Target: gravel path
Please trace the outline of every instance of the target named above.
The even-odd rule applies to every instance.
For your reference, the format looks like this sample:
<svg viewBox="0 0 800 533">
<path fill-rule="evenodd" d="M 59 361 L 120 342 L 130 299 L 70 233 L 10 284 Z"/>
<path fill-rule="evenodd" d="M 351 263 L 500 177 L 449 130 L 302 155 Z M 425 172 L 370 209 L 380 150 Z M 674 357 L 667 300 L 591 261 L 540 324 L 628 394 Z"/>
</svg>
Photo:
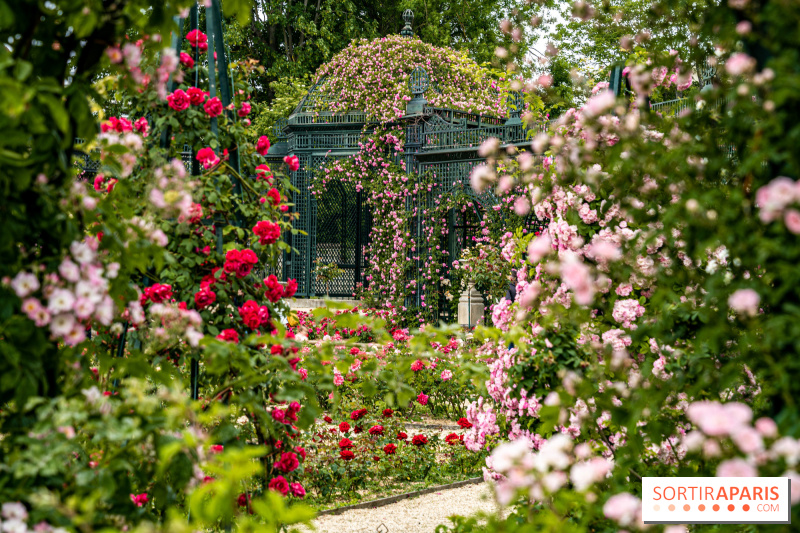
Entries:
<svg viewBox="0 0 800 533">
<path fill-rule="evenodd" d="M 386 506 L 374 509 L 360 509 L 347 511 L 339 515 L 328 515 L 320 517 L 313 522 L 318 533 L 433 533 L 438 524 L 451 524 L 447 518 L 452 515 L 468 516 L 478 511 L 495 512 L 497 508 L 490 494 L 489 485 L 482 483 L 428 494 L 415 498 L 403 500 Z M 311 531 L 309 528 L 302 531 Z"/>
</svg>

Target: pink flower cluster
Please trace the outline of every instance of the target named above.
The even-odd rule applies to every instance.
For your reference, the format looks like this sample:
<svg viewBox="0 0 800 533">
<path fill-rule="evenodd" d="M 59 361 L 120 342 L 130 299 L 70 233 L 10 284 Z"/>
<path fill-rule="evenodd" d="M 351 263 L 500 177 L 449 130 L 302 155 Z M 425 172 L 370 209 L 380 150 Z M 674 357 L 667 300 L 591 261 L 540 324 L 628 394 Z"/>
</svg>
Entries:
<svg viewBox="0 0 800 533">
<path fill-rule="evenodd" d="M 800 210 L 788 206 L 800 204 L 800 183 L 786 177 L 777 177 L 768 184 L 758 189 L 756 193 L 756 205 L 759 209 L 759 216 L 762 222 L 768 223 L 783 217 L 786 228 L 794 234 L 800 234 Z"/>
<path fill-rule="evenodd" d="M 61 261 L 57 272 L 44 274 L 42 280 L 33 272 L 19 272 L 10 282 L 11 287 L 19 298 L 23 299 L 22 310 L 39 327 L 49 327 L 52 337 L 73 346 L 85 340 L 87 328 L 95 321 L 105 326 L 110 326 L 116 314 L 116 308 L 108 292 L 110 280 L 116 278 L 120 267 L 116 262 L 104 266 L 97 253 L 99 242 L 95 237 L 88 237 L 81 241 L 74 241 L 70 247 L 70 254 Z"/>
</svg>

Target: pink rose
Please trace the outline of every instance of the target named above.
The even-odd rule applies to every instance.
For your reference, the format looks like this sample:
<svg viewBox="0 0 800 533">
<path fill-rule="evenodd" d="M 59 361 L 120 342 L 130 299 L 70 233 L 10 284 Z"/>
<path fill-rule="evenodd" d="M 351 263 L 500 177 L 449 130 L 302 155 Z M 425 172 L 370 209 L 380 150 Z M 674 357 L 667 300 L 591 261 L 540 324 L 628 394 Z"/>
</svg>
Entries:
<svg viewBox="0 0 800 533">
<path fill-rule="evenodd" d="M 222 112 L 223 108 L 221 101 L 217 96 L 206 101 L 204 105 L 204 109 L 208 116 L 212 118 L 219 116 Z"/>
</svg>

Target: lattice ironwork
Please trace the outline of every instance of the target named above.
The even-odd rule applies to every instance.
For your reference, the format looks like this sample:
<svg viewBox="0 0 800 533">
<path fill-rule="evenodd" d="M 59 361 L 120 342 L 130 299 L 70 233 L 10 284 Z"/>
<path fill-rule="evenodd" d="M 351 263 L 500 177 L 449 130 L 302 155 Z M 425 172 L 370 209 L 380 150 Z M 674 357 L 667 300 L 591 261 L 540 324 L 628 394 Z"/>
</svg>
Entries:
<svg viewBox="0 0 800 533">
<path fill-rule="evenodd" d="M 289 257 L 288 268 L 288 277 L 298 280 L 298 294 L 307 296 L 310 292 L 310 261 L 311 239 L 313 207 L 308 188 L 311 181 L 311 174 L 309 170 L 310 156 L 301 155 L 299 158 L 300 162 L 300 169 L 293 173 L 293 183 L 298 190 L 293 195 L 293 202 L 299 217 L 293 223 L 294 228 L 306 232 L 308 235 L 297 234 L 293 235 L 291 244 L 294 249 Z"/>
<path fill-rule="evenodd" d="M 272 129 L 273 141 L 274 143 L 286 141 L 287 137 L 285 129 L 288 125 L 288 120 L 285 118 L 281 118 L 274 124 Z"/>
<path fill-rule="evenodd" d="M 313 113 L 325 111 L 329 110 L 329 105 L 333 100 L 332 96 L 326 92 L 327 76 L 322 76 L 303 99 L 297 107 L 294 113 Z"/>
<path fill-rule="evenodd" d="M 354 183 L 333 180 L 328 183 L 326 190 L 317 198 L 317 228 L 315 234 L 314 260 L 319 264 L 335 263 L 345 273 L 330 283 L 330 295 L 352 297 L 357 283 L 364 283 L 366 269 L 365 250 L 368 242 L 371 220 L 364 193 L 356 190 Z M 313 284 L 315 294 L 325 294 L 328 288 L 324 282 L 314 279 Z"/>
</svg>

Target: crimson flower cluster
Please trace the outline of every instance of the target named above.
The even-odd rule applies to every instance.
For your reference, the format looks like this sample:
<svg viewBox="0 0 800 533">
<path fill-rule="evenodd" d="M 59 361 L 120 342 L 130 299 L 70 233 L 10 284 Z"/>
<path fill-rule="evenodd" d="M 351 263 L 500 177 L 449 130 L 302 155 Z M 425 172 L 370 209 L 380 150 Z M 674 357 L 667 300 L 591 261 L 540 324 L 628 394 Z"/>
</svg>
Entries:
<svg viewBox="0 0 800 533">
<path fill-rule="evenodd" d="M 421 447 L 428 443 L 428 438 L 424 435 L 415 435 L 412 439 L 412 440 L 411 444 L 415 446 Z"/>
<path fill-rule="evenodd" d="M 265 306 L 260 306 L 253 300 L 247 300 L 238 310 L 244 324 L 250 329 L 255 330 L 269 322 L 269 309 Z"/>
<path fill-rule="evenodd" d="M 274 420 L 281 423 L 290 424 L 297 421 L 297 414 L 301 408 L 299 402 L 294 401 L 285 409 L 276 408 L 272 410 L 271 414 Z"/>
<path fill-rule="evenodd" d="M 232 343 L 237 344 L 239 343 L 239 336 L 237 331 L 233 329 L 224 329 L 216 338 L 223 341 Z"/>
<path fill-rule="evenodd" d="M 186 34 L 186 39 L 192 47 L 195 47 L 202 52 L 206 52 L 208 49 L 207 39 L 207 35 L 203 33 L 196 29 L 195 29 Z"/>
<path fill-rule="evenodd" d="M 290 483 L 282 476 L 278 476 L 269 481 L 268 488 L 271 490 L 279 493 L 286 497 L 290 494 L 298 498 L 303 498 L 307 492 L 300 483 Z"/>
<path fill-rule="evenodd" d="M 365 407 L 361 409 L 355 410 L 350 415 L 351 420 L 357 421 L 358 420 L 362 418 L 366 415 L 368 411 Z"/>
<path fill-rule="evenodd" d="M 261 136 L 258 140 L 256 146 L 256 150 L 261 156 L 266 156 L 270 148 L 270 143 L 269 139 L 265 136 Z"/>
<path fill-rule="evenodd" d="M 196 308 L 199 310 L 201 310 L 208 306 L 213 304 L 216 300 L 216 293 L 212 290 L 210 284 L 205 284 L 201 283 L 201 288 L 194 296 Z"/>
<path fill-rule="evenodd" d="M 463 444 L 464 435 L 459 435 L 455 433 L 451 433 L 446 436 L 444 440 L 450 445 L 452 446 L 454 445 Z"/>
<path fill-rule="evenodd" d="M 299 170 L 299 160 L 297 156 L 291 155 L 293 156 L 285 156 L 284 161 L 287 165 L 290 171 L 295 171 Z"/>
<path fill-rule="evenodd" d="M 251 249 L 238 250 L 234 249 L 227 252 L 225 262 L 223 267 L 226 272 L 235 273 L 238 278 L 243 278 L 250 274 L 255 264 L 258 264 L 258 259 L 255 253 Z"/>
<path fill-rule="evenodd" d="M 211 147 L 206 147 L 199 150 L 195 156 L 198 161 L 203 165 L 204 169 L 208 169 L 218 164 L 221 160 L 213 150 Z"/>
<path fill-rule="evenodd" d="M 133 122 L 123 117 L 110 117 L 109 120 L 105 121 L 101 124 L 101 132 L 105 133 L 111 131 L 122 133 L 134 131 L 141 133 L 143 137 L 147 137 L 149 129 L 149 124 L 146 118 L 142 117 Z"/>
<path fill-rule="evenodd" d="M 279 225 L 270 221 L 262 220 L 257 223 L 253 228 L 253 233 L 259 237 L 259 243 L 262 245 L 274 244 L 279 238 L 281 233 L 281 229 Z M 278 191 L 275 189 L 271 189 L 273 190 Z"/>
<path fill-rule="evenodd" d="M 149 287 L 145 288 L 143 293 L 140 298 L 141 305 L 144 306 L 149 301 L 153 303 L 162 303 L 171 300 L 173 297 L 173 291 L 170 285 L 157 283 Z"/>
</svg>

